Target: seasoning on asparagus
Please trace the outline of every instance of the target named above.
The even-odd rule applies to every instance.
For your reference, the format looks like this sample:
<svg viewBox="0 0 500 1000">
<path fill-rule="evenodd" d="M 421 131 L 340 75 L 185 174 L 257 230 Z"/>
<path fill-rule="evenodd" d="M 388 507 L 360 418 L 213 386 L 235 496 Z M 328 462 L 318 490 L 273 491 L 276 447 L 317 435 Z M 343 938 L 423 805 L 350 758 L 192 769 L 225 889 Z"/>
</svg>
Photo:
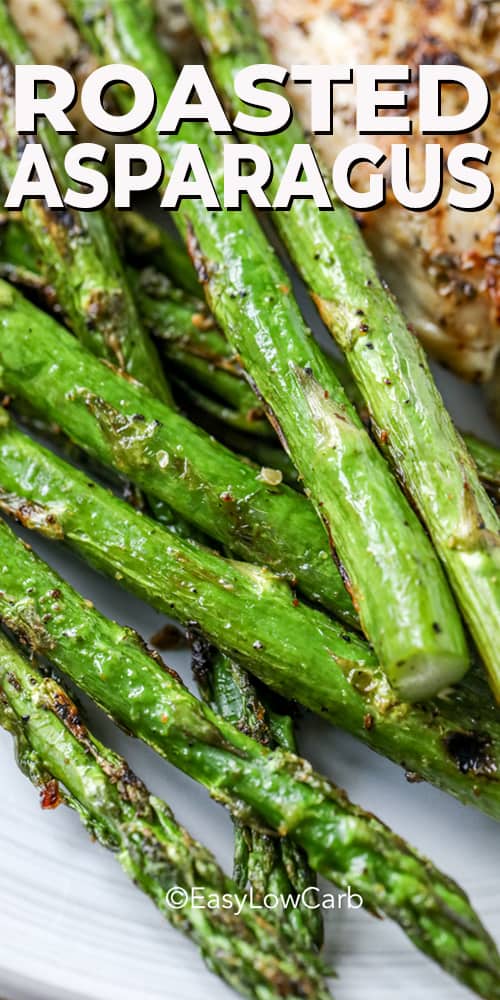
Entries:
<svg viewBox="0 0 500 1000">
<path fill-rule="evenodd" d="M 305 852 L 311 867 L 340 886 L 361 894 L 368 909 L 396 920 L 415 945 L 487 1000 L 500 997 L 500 956 L 462 889 L 375 818 L 350 802 L 335 786 L 314 772 L 307 762 L 281 749 L 270 751 L 213 713 L 184 687 L 177 675 L 152 656 L 135 633 L 105 618 L 52 570 L 2 522 L 0 526 L 0 620 L 32 651 L 45 655 L 56 668 L 62 670 L 121 726 L 141 739 L 204 786 L 239 819 L 292 838 Z"/>
<path fill-rule="evenodd" d="M 174 926 L 191 937 L 198 946 L 209 968 L 242 994 L 260 1000 L 275 1000 L 284 996 L 326 1000 L 330 995 L 322 982 L 320 961 L 297 940 L 293 956 L 270 911 L 267 917 L 245 905 L 236 916 L 238 887 L 222 871 L 212 854 L 178 824 L 166 803 L 151 794 L 128 766 L 125 760 L 98 741 L 86 727 L 79 710 L 59 683 L 41 674 L 33 662 L 28 662 L 0 632 L 0 726 L 13 734 L 20 768 L 40 790 L 42 806 L 51 809 L 62 803 L 74 808 L 91 835 L 114 853 L 126 873 Z M 179 909 L 168 906 L 167 891 L 175 886 L 186 892 L 186 905 Z M 225 895 L 235 900 L 233 908 L 214 907 L 213 902 L 217 896 L 221 901 Z M 197 898 L 193 907 L 193 889 Z"/>
<path fill-rule="evenodd" d="M 159 347 L 169 369 L 179 377 L 189 374 L 193 381 L 209 393 L 200 399 L 200 406 L 209 409 L 211 402 L 215 407 L 217 399 L 230 407 L 224 414 L 225 422 L 247 432 L 275 441 L 276 437 L 262 407 L 243 376 L 243 372 L 223 335 L 216 327 L 203 302 L 175 287 L 165 275 L 151 268 L 139 271 L 129 267 L 127 274 L 144 324 L 157 339 Z M 17 217 L 13 220 L 6 216 L 0 219 L 0 276 L 30 293 L 35 292 L 38 302 L 55 314 L 58 306 L 57 298 L 46 274 L 41 271 L 34 246 L 25 227 Z M 218 409 L 219 420 L 223 416 Z"/>
<path fill-rule="evenodd" d="M 289 484 L 297 482 L 297 472 L 284 451 L 276 442 L 276 436 L 244 374 L 241 364 L 202 303 L 165 280 L 165 274 L 149 267 L 142 271 L 129 270 L 128 274 L 138 300 L 143 321 L 157 340 L 161 352 L 174 372 L 185 373 L 211 397 L 219 398 L 231 410 L 238 411 L 239 419 L 223 421 L 223 410 L 218 410 L 218 423 L 210 423 L 206 410 L 206 397 L 200 400 L 201 408 L 191 407 L 207 430 L 216 434 L 232 450 L 246 455 L 259 465 L 280 469 Z M 48 306 L 54 303 L 54 291 L 40 272 L 32 243 L 20 222 L 11 218 L 0 218 L 0 275 L 23 288 L 36 291 Z M 463 437 L 477 467 L 480 478 L 491 499 L 497 504 L 500 500 L 500 448 L 471 434 L 463 433 Z M 346 364 L 338 359 L 327 356 L 357 410 L 365 411 L 365 404 Z M 233 432 L 235 422 L 253 436 L 270 439 L 261 443 Z M 136 228 L 142 217 L 130 212 Z M 153 230 L 156 235 L 157 227 L 144 220 Z M 177 401 L 186 404 L 181 392 Z M 205 405 L 205 423 L 202 413 Z"/>
<path fill-rule="evenodd" d="M 172 383 L 176 404 L 181 412 L 227 447 L 257 468 L 257 473 L 262 477 L 266 477 L 266 469 L 274 470 L 276 484 L 283 482 L 296 488 L 301 486 L 297 471 L 277 440 L 274 442 L 253 434 L 248 434 L 234 427 L 233 422 L 225 420 L 226 408 L 220 406 L 213 415 L 208 410 L 206 397 L 202 397 L 189 386 L 174 377 Z M 201 406 L 195 405 L 201 401 Z"/>
<path fill-rule="evenodd" d="M 187 374 L 193 382 L 212 396 L 218 397 L 234 409 L 247 414 L 248 431 L 254 430 L 260 436 L 273 437 L 274 433 L 263 408 L 247 381 L 241 364 L 203 303 L 174 286 L 165 275 L 151 268 L 140 271 L 131 271 L 131 279 L 145 324 L 156 340 L 160 349 L 179 376 L 186 378 Z"/>
<path fill-rule="evenodd" d="M 263 464 L 274 465 L 286 474 L 287 481 L 295 481 L 297 474 L 283 449 L 277 451 L 270 441 L 276 437 L 268 420 L 245 376 L 241 363 L 205 308 L 195 299 L 174 286 L 162 273 L 158 274 L 151 266 L 140 272 L 133 272 L 132 280 L 143 318 L 175 377 L 189 375 L 191 394 L 199 388 L 205 396 L 195 393 L 200 405 L 197 411 L 208 412 L 207 400 L 213 397 L 226 405 L 229 419 L 224 420 L 224 412 L 219 408 L 217 415 L 218 424 L 211 425 L 221 433 L 224 424 L 224 442 L 234 450 L 243 452 Z M 500 448 L 462 431 L 463 438 L 475 462 L 481 482 L 492 500 L 498 504 L 500 497 Z M 327 356 L 326 360 L 333 368 L 351 400 L 362 416 L 366 419 L 366 405 L 346 363 L 338 358 Z M 236 424 L 253 436 L 271 438 L 268 446 L 241 439 L 233 447 L 232 441 L 238 441 L 230 432 Z M 260 461 L 259 454 L 271 446 L 273 451 L 267 453 L 266 461 Z"/>
<path fill-rule="evenodd" d="M 68 324 L 80 340 L 94 353 L 112 362 L 149 387 L 154 394 L 168 401 L 169 392 L 155 348 L 141 323 L 109 225 L 103 213 L 96 212 L 84 213 L 72 208 L 52 209 L 42 200 L 26 199 L 22 216 L 36 248 L 39 264 L 47 275 L 48 283 Z M 34 57 L 10 17 L 6 0 L 0 0 L 0 100 L 2 111 L 0 126 L 0 178 L 8 189 L 17 170 L 20 143 L 30 141 L 16 133 L 14 114 L 14 73 L 16 64 L 35 63 Z M 65 142 L 46 121 L 39 122 L 39 136 L 62 187 L 67 186 L 64 170 Z"/>
<path fill-rule="evenodd" d="M 29 528 L 68 545 L 85 560 L 165 614 L 174 616 L 184 625 L 193 627 L 193 622 L 220 649 L 284 698 L 296 701 L 357 736 L 374 749 L 402 765 L 412 778 L 424 778 L 446 791 L 500 819 L 500 724 L 485 681 L 471 671 L 460 685 L 434 701 L 420 705 L 402 704 L 395 699 L 367 644 L 323 614 L 294 599 L 287 586 L 266 571 L 250 565 L 227 560 L 164 529 L 17 430 L 5 412 L 0 435 L 1 508 Z"/>
<path fill-rule="evenodd" d="M 404 697 L 421 698 L 459 679 L 467 669 L 468 659 L 461 623 L 439 562 L 420 524 L 306 326 L 290 288 L 289 280 L 246 200 L 239 211 L 208 212 L 199 200 L 184 200 L 181 211 L 172 216 L 190 250 L 214 316 L 241 358 L 304 482 L 324 526 L 361 619 L 361 623 L 389 677 Z M 125 0 L 108 0 L 104 8 L 91 7 L 82 0 L 65 0 L 65 5 L 99 57 L 135 65 L 154 79 L 159 109 L 166 105 L 176 81 L 176 72 L 155 37 L 153 4 L 146 0 L 132 6 Z M 175 136 L 157 135 L 157 115 L 143 131 L 144 139 L 161 152 L 167 182 L 182 141 L 199 144 L 212 177 L 222 178 L 223 142 L 202 123 L 183 124 Z"/>
<path fill-rule="evenodd" d="M 90 355 L 78 342 L 49 316 L 34 307 L 10 285 L 0 281 L 0 384 L 3 390 L 19 397 L 45 420 L 54 422 L 82 449 L 167 504 L 239 557 L 264 564 L 293 582 L 312 600 L 322 602 L 345 621 L 356 622 L 353 608 L 339 574 L 325 550 L 325 537 L 310 504 L 289 487 L 272 488 L 249 466 L 173 410 Z M 437 648 L 447 649 L 446 637 L 436 633 Z M 461 650 L 461 636 L 457 635 L 457 650 Z M 440 604 L 434 611 L 439 620 Z"/>
<path fill-rule="evenodd" d="M 296 904 L 280 908 L 281 926 L 293 944 L 313 949 L 321 946 L 323 938 L 323 923 L 320 910 L 315 908 L 314 877 L 303 851 L 288 838 L 277 838 L 243 823 L 235 819 L 234 879 L 240 890 L 244 891 L 250 884 L 255 901 L 260 905 L 267 894 L 271 893 L 281 900 L 294 900 Z M 280 746 L 293 754 L 297 752 L 293 720 L 281 709 L 273 711 L 269 709 L 248 673 L 232 660 L 218 651 L 197 634 L 192 637 L 193 657 L 193 671 L 202 697 L 221 717 L 228 720 L 242 732 L 272 749 Z"/>
<path fill-rule="evenodd" d="M 288 898 L 292 890 L 300 901 L 300 893 L 312 884 L 313 878 L 299 848 L 284 839 L 282 848 L 275 838 L 240 827 L 237 834 L 237 841 L 241 869 L 242 846 L 248 844 L 247 870 L 251 875 L 252 884 L 262 899 L 266 892 L 275 891 L 284 898 Z M 297 905 L 283 912 L 283 928 L 289 928 L 295 946 L 302 950 L 307 947 L 313 949 L 320 944 L 322 923 L 318 910 L 304 907 Z M 37 271 L 37 263 L 27 237 L 19 225 L 17 236 L 13 226 L 4 226 L 3 255 L 12 262 L 17 260 L 21 270 L 19 278 L 31 287 L 36 286 L 36 279 L 28 280 L 28 272 L 25 265 L 31 263 L 31 272 Z M 159 249 L 164 252 L 173 250 L 175 245 L 171 245 L 165 236 Z M 42 279 L 40 291 L 47 296 L 47 282 Z M 235 380 L 235 386 L 239 387 L 241 383 Z M 236 694 L 236 674 L 234 684 Z M 241 675 L 242 683 L 244 671 Z"/>
<path fill-rule="evenodd" d="M 312 201 L 298 198 L 287 212 L 274 212 L 272 218 L 325 323 L 343 351 L 365 401 L 378 441 L 428 530 L 487 669 L 493 693 L 500 700 L 500 527 L 497 514 L 480 482 L 473 462 L 445 407 L 433 379 L 423 349 L 409 328 L 399 307 L 378 276 L 374 262 L 351 213 L 337 198 L 334 212 L 320 212 Z M 252 63 L 273 63 L 271 54 L 259 34 L 251 3 L 227 0 L 186 0 L 185 6 L 210 58 L 211 70 L 226 100 L 236 105 L 233 83 L 236 72 Z M 270 184 L 271 194 L 295 144 L 306 142 L 296 117 L 285 131 L 272 136 L 260 135 L 244 137 L 266 148 L 272 157 L 276 172 Z"/>
</svg>

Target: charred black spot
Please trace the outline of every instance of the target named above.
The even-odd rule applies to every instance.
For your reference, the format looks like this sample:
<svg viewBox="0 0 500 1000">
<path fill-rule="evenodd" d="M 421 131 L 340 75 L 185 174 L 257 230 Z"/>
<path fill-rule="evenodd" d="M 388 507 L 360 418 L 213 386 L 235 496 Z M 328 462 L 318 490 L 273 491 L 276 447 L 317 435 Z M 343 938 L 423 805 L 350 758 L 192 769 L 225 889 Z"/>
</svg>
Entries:
<svg viewBox="0 0 500 1000">
<path fill-rule="evenodd" d="M 471 773 L 476 774 L 491 775 L 497 772 L 496 764 L 490 753 L 491 739 L 482 733 L 456 731 L 449 734 L 445 737 L 444 742 L 447 752 L 463 774 Z"/>
<path fill-rule="evenodd" d="M 52 704 L 54 713 L 66 727 L 77 739 L 81 740 L 85 738 L 86 734 L 86 729 L 82 722 L 76 706 L 62 691 L 59 691 L 54 698 Z"/>
<path fill-rule="evenodd" d="M 142 788 L 142 783 L 140 780 L 124 761 L 122 765 L 115 773 L 115 780 L 123 786 L 136 787 Z"/>
<path fill-rule="evenodd" d="M 210 669 L 217 651 L 214 646 L 210 644 L 198 630 L 194 623 L 190 623 L 187 635 L 191 645 L 192 659 L 191 663 L 193 675 L 197 683 L 203 688 L 208 682 L 210 673 Z"/>
</svg>

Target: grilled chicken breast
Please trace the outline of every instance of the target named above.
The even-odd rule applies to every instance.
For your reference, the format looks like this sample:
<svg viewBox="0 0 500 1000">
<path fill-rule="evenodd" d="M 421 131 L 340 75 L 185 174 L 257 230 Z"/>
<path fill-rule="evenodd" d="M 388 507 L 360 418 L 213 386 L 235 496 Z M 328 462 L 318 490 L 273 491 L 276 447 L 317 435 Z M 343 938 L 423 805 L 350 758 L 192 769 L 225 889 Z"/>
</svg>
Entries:
<svg viewBox="0 0 500 1000">
<path fill-rule="evenodd" d="M 500 192 L 500 101 L 498 91 L 500 72 L 500 3 L 490 0 L 274 0 L 255 0 L 260 24 L 272 48 L 274 60 L 281 64 L 408 64 L 415 70 L 420 64 L 464 63 L 480 73 L 490 86 L 493 106 L 487 122 L 472 138 L 489 146 L 493 152 L 488 171 L 497 187 L 497 202 L 479 213 L 463 213 L 446 206 L 446 193 L 451 181 L 445 177 L 443 198 L 433 210 L 416 214 L 401 207 L 388 190 L 387 205 L 376 211 L 364 214 L 359 221 L 381 271 L 399 299 L 408 318 L 430 353 L 466 378 L 484 381 L 492 377 L 496 357 L 500 355 L 500 226 L 498 207 Z M 355 87 L 336 87 L 335 135 L 315 137 L 324 160 L 330 166 L 341 147 L 358 140 L 355 128 Z M 410 91 L 409 106 L 415 125 L 413 136 L 382 136 L 366 137 L 388 153 L 391 142 L 407 142 L 411 149 L 411 181 L 419 191 L 423 176 L 425 139 L 418 134 L 418 83 Z M 292 91 L 297 111 L 308 122 L 308 87 L 298 86 Z M 463 99 L 463 88 L 447 87 L 445 113 L 454 113 Z M 454 143 L 470 141 L 464 136 L 449 136 L 445 141 L 445 154 Z M 362 187 L 367 181 L 362 169 L 356 168 L 352 181 Z"/>
</svg>

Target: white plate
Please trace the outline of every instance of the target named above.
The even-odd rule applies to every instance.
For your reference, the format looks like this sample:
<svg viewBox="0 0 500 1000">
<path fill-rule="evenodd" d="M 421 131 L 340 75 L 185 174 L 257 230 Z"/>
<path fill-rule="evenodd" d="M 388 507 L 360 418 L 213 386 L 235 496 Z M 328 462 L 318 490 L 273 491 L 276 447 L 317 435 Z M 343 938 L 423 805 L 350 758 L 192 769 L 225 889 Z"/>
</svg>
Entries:
<svg viewBox="0 0 500 1000">
<path fill-rule="evenodd" d="M 1 789 L 0 838 L 0 1000 L 188 1000 L 202 994 L 206 1000 L 225 1000 L 234 994 L 206 970 L 194 946 L 166 923 L 148 900 L 131 885 L 112 856 L 90 840 L 75 814 L 63 807 L 50 814 L 40 810 L 37 794 L 14 765 L 10 737 L 0 732 Z M 424 784 L 408 786 L 401 770 L 316 718 L 305 717 L 300 728 L 300 747 L 317 768 L 346 788 L 353 800 L 372 810 L 465 886 L 489 929 L 500 938 L 500 904 L 498 896 L 498 828 L 492 820 Z M 328 916 L 326 931 L 326 956 L 340 974 L 332 986 L 336 1000 L 391 1000 L 404 996 L 406 1000 L 459 1000 L 469 994 L 414 949 L 396 926 L 356 911 L 342 911 Z M 114 728 L 96 709 L 89 714 L 98 734 L 124 754 L 141 777 L 172 805 L 179 819 L 215 852 L 227 870 L 231 870 L 231 821 L 200 787 Z M 30 535 L 33 546 L 104 613 L 134 627 L 149 638 L 165 620 L 87 568 L 63 550 Z M 448 404 L 462 426 L 494 438 L 494 430 L 487 420 L 479 391 L 440 371 L 439 380 Z M 188 656 L 169 653 L 169 662 L 190 682 Z"/>
</svg>

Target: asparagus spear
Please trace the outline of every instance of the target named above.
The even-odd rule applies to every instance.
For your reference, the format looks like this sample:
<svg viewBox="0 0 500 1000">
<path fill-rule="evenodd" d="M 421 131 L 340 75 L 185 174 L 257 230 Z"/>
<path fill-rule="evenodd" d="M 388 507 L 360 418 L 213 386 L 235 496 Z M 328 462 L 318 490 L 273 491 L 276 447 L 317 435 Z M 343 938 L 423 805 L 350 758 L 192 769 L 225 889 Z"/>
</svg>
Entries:
<svg viewBox="0 0 500 1000">
<path fill-rule="evenodd" d="M 176 399 L 190 414 L 197 411 L 206 414 L 206 421 L 201 421 L 202 426 L 210 426 L 208 417 L 212 414 L 218 421 L 210 425 L 218 430 L 213 431 L 233 450 L 243 452 L 260 464 L 280 468 L 287 481 L 294 482 L 298 476 L 288 457 L 279 444 L 269 422 L 255 405 L 256 398 L 226 340 L 216 329 L 197 327 L 197 313 L 189 309 L 190 300 L 180 302 L 167 296 L 160 300 L 143 289 L 138 295 L 152 333 L 158 340 L 159 346 L 173 372 L 172 379 L 176 388 Z M 475 463 L 480 480 L 492 501 L 497 505 L 500 500 L 500 449 L 474 434 L 460 431 L 467 448 Z M 366 418 L 366 407 L 346 365 L 328 355 L 327 360 L 336 370 L 357 410 Z M 233 427 L 246 431 L 246 439 L 231 435 Z M 144 283 L 151 290 L 151 275 L 144 275 Z M 184 372 L 190 383 L 180 381 L 177 372 Z M 255 441 L 256 437 L 270 439 L 265 441 Z"/>
<path fill-rule="evenodd" d="M 200 300 L 177 287 L 168 278 L 165 268 L 158 259 L 159 272 L 151 265 L 141 271 L 133 270 L 129 273 L 145 324 L 156 341 L 169 366 L 181 376 L 189 376 L 190 381 L 213 397 L 219 398 L 232 410 L 238 411 L 240 424 L 247 432 L 272 439 L 275 435 L 247 379 L 240 360 L 233 352 L 226 338 L 217 327 L 213 318 Z M 461 431 L 462 436 L 475 462 L 481 481 L 493 501 L 500 499 L 500 449 L 472 434 Z M 347 364 L 339 358 L 325 355 L 352 402 L 366 420 L 367 414 L 366 404 Z M 14 255 L 21 265 L 23 258 L 14 248 Z M 26 260 L 27 249 L 23 247 L 22 251 Z M 154 263 L 151 257 L 148 263 Z"/>
<path fill-rule="evenodd" d="M 255 833 L 241 826 L 237 834 L 237 843 L 241 869 L 242 845 L 249 845 L 247 852 L 247 869 L 251 874 L 251 882 L 258 891 L 261 899 L 269 890 L 288 897 L 293 890 L 300 899 L 300 893 L 312 883 L 312 875 L 299 849 L 284 840 L 283 847 L 277 845 L 274 839 L 265 834 Z M 319 911 L 299 906 L 283 912 L 283 927 L 288 928 L 295 943 L 302 951 L 306 946 L 311 949 L 321 943 L 322 922 L 319 916 Z M 16 235 L 12 226 L 5 229 L 10 228 L 10 248 L 9 239 L 3 249 L 11 260 L 17 258 L 20 263 L 31 256 L 32 272 L 36 271 L 36 260 L 22 230 L 18 227 L 20 239 L 16 245 Z M 160 249 L 170 251 L 174 249 L 168 242 L 162 241 Z M 26 268 L 22 266 L 21 280 L 27 281 Z M 233 681 L 236 695 L 238 678 L 235 671 Z M 32 279 L 28 282 L 32 288 L 36 285 L 36 280 Z M 243 671 L 239 681 L 244 684 Z M 236 386 L 240 385 L 240 381 L 235 381 Z M 46 283 L 43 282 L 45 295 Z M 250 681 L 244 687 L 250 687 Z"/>
<path fill-rule="evenodd" d="M 219 421 L 233 427 L 237 425 L 248 433 L 272 440 L 276 436 L 247 379 L 241 364 L 205 307 L 195 298 L 174 287 L 164 274 L 149 267 L 144 270 L 131 272 L 131 279 L 145 324 L 158 343 L 159 348 L 173 372 L 189 377 L 190 381 L 213 397 L 221 400 L 229 409 L 229 417 L 225 421 L 223 411 L 219 409 L 217 415 Z M 475 462 L 482 484 L 494 502 L 500 501 L 500 449 L 470 433 L 461 432 L 466 445 Z M 245 445 L 241 442 L 232 449 L 247 452 L 261 464 L 281 469 L 292 482 L 296 477 L 291 464 L 283 450 L 265 453 L 268 447 L 249 441 Z M 346 363 L 334 357 L 326 356 L 354 405 L 366 419 L 366 405 Z M 198 396 L 201 408 L 208 410 L 206 397 Z M 266 455 L 266 461 L 260 459 L 260 454 Z M 237 440 L 228 434 L 228 441 Z"/>
<path fill-rule="evenodd" d="M 422 697 L 462 677 L 468 662 L 461 624 L 438 561 L 423 530 L 307 328 L 289 286 L 289 280 L 246 201 L 239 212 L 208 212 L 199 200 L 187 200 L 173 218 L 189 248 L 214 316 L 239 354 L 304 482 L 334 548 L 365 631 L 390 677 L 404 697 Z M 92 6 L 82 0 L 65 0 L 65 5 L 100 58 L 134 64 L 155 80 L 159 109 L 165 107 L 175 83 L 176 72 L 155 37 L 153 5 L 146 0 L 132 6 L 124 0 L 109 0 L 104 8 Z M 211 173 L 221 187 L 223 144 L 203 123 L 183 124 L 175 137 L 157 134 L 160 111 L 144 131 L 144 138 L 162 154 L 168 180 L 182 142 L 198 143 Z M 436 608 L 443 619 L 440 634 L 434 628 Z"/>
<path fill-rule="evenodd" d="M 73 209 L 51 210 L 43 200 L 26 199 L 22 215 L 36 248 L 39 263 L 47 276 L 50 292 L 57 297 L 58 304 L 68 324 L 80 340 L 94 353 L 109 360 L 148 386 L 154 394 L 168 401 L 169 392 L 155 348 L 142 325 L 108 224 L 103 214 L 98 212 L 84 213 Z M 11 20 L 6 0 L 0 0 L 0 100 L 2 108 L 0 127 L 0 177 L 6 187 L 10 187 L 17 169 L 20 145 L 28 139 L 16 135 L 14 115 L 14 65 L 36 62 L 32 54 Z M 65 143 L 47 122 L 40 126 L 40 138 L 56 172 L 63 191 L 67 185 L 64 169 Z"/>
<path fill-rule="evenodd" d="M 258 914 L 245 904 L 237 917 L 236 913 L 237 886 L 225 875 L 210 852 L 195 840 L 178 824 L 167 805 L 151 793 L 131 771 L 125 760 L 99 742 L 83 723 L 79 711 L 60 684 L 42 675 L 35 665 L 24 658 L 0 632 L 0 725 L 14 735 L 19 766 L 40 790 L 42 805 L 50 809 L 63 802 L 75 810 L 93 837 L 115 853 L 124 871 L 174 926 L 190 936 L 200 949 L 208 967 L 243 995 L 261 1000 L 286 996 L 326 1000 L 329 994 L 322 982 L 320 962 L 298 940 L 293 956 L 270 911 L 269 916 Z M 169 907 L 166 893 L 175 886 L 186 892 L 186 905 L 180 909 Z M 225 896 L 234 900 L 233 908 L 213 907 L 213 900 Z M 193 906 L 191 892 L 196 889 L 197 905 Z"/>
<path fill-rule="evenodd" d="M 172 370 L 172 379 L 178 404 L 198 423 L 206 429 L 212 428 L 214 434 L 233 450 L 245 454 L 259 464 L 278 468 L 283 472 L 285 480 L 292 483 L 297 480 L 297 473 L 278 441 L 268 421 L 255 405 L 256 398 L 226 340 L 217 330 L 200 328 L 190 320 L 189 299 L 181 303 L 172 298 L 159 300 L 143 291 L 139 296 L 152 333 L 157 337 L 160 348 Z M 474 434 L 460 431 L 470 454 L 474 460 L 481 482 L 494 504 L 500 503 L 500 449 Z M 346 365 L 337 359 L 328 356 L 328 361 L 338 373 L 352 401 L 365 419 L 367 415 L 366 407 Z M 179 379 L 176 371 L 183 372 L 190 379 L 189 384 Z M 240 429 L 246 432 L 245 438 L 232 433 L 233 429 Z M 150 275 L 144 278 L 150 288 Z M 211 424 L 210 416 L 217 418 Z"/>
<path fill-rule="evenodd" d="M 276 490 L 257 477 L 254 470 L 175 412 L 92 357 L 49 316 L 41 312 L 7 284 L 0 281 L 0 383 L 4 391 L 17 395 L 44 419 L 57 423 L 82 449 L 159 498 L 240 557 L 261 562 L 296 582 L 312 601 L 319 600 L 347 621 L 355 621 L 352 605 L 338 574 L 324 549 L 324 535 L 307 500 L 285 486 Z M 446 608 L 436 604 L 435 620 L 446 622 Z M 443 632 L 436 635 L 438 645 Z M 448 648 L 444 638 L 441 648 Z"/>
<path fill-rule="evenodd" d="M 133 211 L 115 213 L 113 218 L 121 236 L 127 258 L 141 268 L 153 267 L 167 275 L 186 292 L 195 296 L 199 296 L 199 284 L 194 267 L 182 243 L 178 242 L 165 230 L 152 221 Z"/>
<path fill-rule="evenodd" d="M 215 408 L 217 418 L 234 427 L 270 440 L 276 439 L 274 432 L 250 386 L 243 380 L 242 371 L 222 334 L 216 328 L 203 303 L 174 287 L 164 275 L 149 268 L 141 272 L 129 268 L 128 275 L 143 321 L 158 340 L 160 348 L 170 370 L 178 374 L 188 372 L 194 381 L 209 391 L 210 396 L 197 396 L 200 407 L 211 416 Z M 25 228 L 19 221 L 0 220 L 0 275 L 30 293 L 36 292 L 36 299 L 53 313 L 57 300 L 46 274 L 41 273 L 35 249 Z M 230 405 L 222 410 L 214 395 Z M 287 468 L 294 469 L 287 458 Z M 297 473 L 291 472 L 291 477 L 294 481 Z"/>
<path fill-rule="evenodd" d="M 231 433 L 225 425 L 222 439 L 232 450 L 246 454 L 261 466 L 268 466 L 281 470 L 287 482 L 296 483 L 297 473 L 283 449 L 272 444 L 275 435 L 246 378 L 240 363 L 203 304 L 194 297 L 173 286 L 163 273 L 149 267 L 142 271 L 128 270 L 144 322 L 155 338 L 168 364 L 176 372 L 188 374 L 192 381 L 239 413 L 239 420 L 228 421 L 234 425 L 236 421 L 248 432 L 270 440 L 262 444 Z M 27 289 L 35 289 L 48 304 L 53 304 L 54 294 L 46 278 L 39 272 L 34 248 L 24 227 L 18 222 L 0 218 L 0 275 Z M 497 504 L 500 498 L 500 449 L 472 434 L 462 432 L 464 440 L 475 462 L 482 483 L 493 501 Z M 346 364 L 336 358 L 326 356 L 358 410 L 365 410 L 364 402 Z M 150 245 L 154 247 L 164 231 L 132 212 L 125 215 L 132 220 L 129 233 L 138 237 L 142 220 L 146 225 L 146 231 L 152 230 Z M 152 264 L 155 257 L 147 255 L 145 259 Z M 224 419 L 223 412 L 218 410 L 219 421 Z"/>
<path fill-rule="evenodd" d="M 0 619 L 29 649 L 47 657 L 55 667 L 62 670 L 120 725 L 146 743 L 204 786 L 240 820 L 289 836 L 304 850 L 311 867 L 339 885 L 360 893 L 368 910 L 386 914 L 399 923 L 414 944 L 458 979 L 489 1000 L 500 996 L 500 958 L 494 944 L 460 888 L 370 814 L 353 805 L 334 785 L 313 772 L 307 762 L 281 749 L 272 751 L 244 734 L 203 705 L 184 687 L 177 676 L 149 653 L 134 632 L 104 618 L 11 532 L 5 524 L 0 525 L 2 588 L 0 592 Z"/>
<path fill-rule="evenodd" d="M 242 891 L 250 884 L 256 900 L 261 902 L 267 893 L 273 893 L 280 899 L 297 899 L 297 906 L 285 908 L 281 912 L 282 928 L 294 944 L 306 944 L 309 950 L 321 946 L 323 937 L 323 925 L 319 909 L 311 909 L 309 889 L 314 886 L 314 876 L 302 851 L 288 838 L 276 838 L 235 820 L 234 879 Z M 201 636 L 195 635 L 192 640 L 193 652 L 193 671 L 202 697 L 221 717 L 228 720 L 242 732 L 272 749 L 280 747 L 295 754 L 297 750 L 292 719 L 281 711 L 272 713 L 266 708 L 251 678 L 240 666 L 209 645 Z"/>
<path fill-rule="evenodd" d="M 425 524 L 442 561 L 462 611 L 487 668 L 494 695 L 500 700 L 500 537 L 498 517 L 482 486 L 463 440 L 456 431 L 433 380 L 423 349 L 409 328 L 395 300 L 381 283 L 371 256 L 349 210 L 335 198 L 335 212 L 320 212 L 310 200 L 295 201 L 288 212 L 273 212 L 273 220 L 293 260 L 306 283 L 324 321 L 346 357 L 365 402 L 380 445 Z M 210 57 L 211 70 L 226 100 L 236 105 L 233 84 L 235 74 L 250 63 L 273 62 L 270 54 L 258 31 L 251 3 L 233 0 L 186 0 L 185 7 Z M 295 144 L 305 142 L 305 137 L 296 119 L 287 130 L 277 135 L 250 137 L 273 156 L 274 178 L 270 185 L 271 195 Z"/>
<path fill-rule="evenodd" d="M 245 434 L 249 433 L 261 439 L 263 444 L 268 444 L 273 440 L 272 429 L 270 437 L 267 431 L 267 427 L 257 407 L 258 414 L 257 419 L 253 421 L 253 411 L 242 412 L 227 405 L 218 399 L 207 395 L 178 375 L 171 374 L 172 388 L 177 399 L 180 397 L 183 401 L 185 411 L 189 412 L 190 408 L 203 414 L 209 423 L 211 419 L 231 429 Z"/>
<path fill-rule="evenodd" d="M 171 370 L 184 378 L 188 375 L 190 380 L 211 396 L 220 399 L 234 411 L 240 414 L 244 431 L 271 439 L 275 438 L 275 434 L 262 406 L 245 378 L 245 374 L 237 356 L 232 352 L 226 339 L 217 327 L 204 304 L 174 287 L 164 275 L 150 268 L 131 274 L 136 296 L 145 324 L 157 341 L 159 348 Z"/>
<path fill-rule="evenodd" d="M 249 462 L 267 478 L 274 478 L 277 483 L 282 481 L 298 489 L 299 481 L 298 473 L 286 453 L 278 443 L 239 430 L 234 426 L 234 422 L 225 420 L 227 408 L 223 405 L 215 406 L 215 414 L 208 413 L 207 398 L 177 378 L 173 377 L 172 384 L 175 400 L 180 410 L 196 424 L 212 435 L 219 441 Z M 210 405 L 214 401 L 209 399 Z"/>
<path fill-rule="evenodd" d="M 64 542 L 88 562 L 162 612 L 174 616 L 187 626 L 196 623 L 203 633 L 227 655 L 253 672 L 263 683 L 287 699 L 296 700 L 319 715 L 348 730 L 376 750 L 403 766 L 412 778 L 423 777 L 462 800 L 500 819 L 500 724 L 486 685 L 470 673 L 460 685 L 444 697 L 421 706 L 398 703 L 365 643 L 321 613 L 293 599 L 287 587 L 268 572 L 246 564 L 229 561 L 162 528 L 17 430 L 6 415 L 0 434 L 0 507 L 28 528 Z"/>
<path fill-rule="evenodd" d="M 249 879 L 260 900 L 269 892 L 275 892 L 283 898 L 289 898 L 291 893 L 298 897 L 298 907 L 285 908 L 282 915 L 283 929 L 288 931 L 294 945 L 302 951 L 307 947 L 313 950 L 322 943 L 322 922 L 319 911 L 300 905 L 300 894 L 313 884 L 313 876 L 300 850 L 286 840 L 278 843 L 267 834 L 255 833 L 248 828 L 235 823 L 235 852 L 239 857 L 238 867 L 240 874 L 238 887 L 244 890 Z M 2 250 L 12 266 L 12 261 L 17 260 L 20 267 L 25 259 L 31 256 L 32 272 L 36 271 L 36 264 L 33 260 L 32 248 L 24 237 L 21 227 L 8 226 L 4 228 L 4 243 Z M 237 672 L 234 666 L 233 680 L 234 696 L 243 700 L 243 690 L 248 694 L 251 686 L 249 679 L 245 679 L 244 671 Z M 246 855 L 246 878 L 243 878 L 243 859 Z M 23 266 L 20 278 L 26 282 L 26 270 Z M 30 287 L 36 286 L 36 281 L 29 280 Z M 238 682 L 242 683 L 242 691 L 238 692 Z"/>
</svg>

